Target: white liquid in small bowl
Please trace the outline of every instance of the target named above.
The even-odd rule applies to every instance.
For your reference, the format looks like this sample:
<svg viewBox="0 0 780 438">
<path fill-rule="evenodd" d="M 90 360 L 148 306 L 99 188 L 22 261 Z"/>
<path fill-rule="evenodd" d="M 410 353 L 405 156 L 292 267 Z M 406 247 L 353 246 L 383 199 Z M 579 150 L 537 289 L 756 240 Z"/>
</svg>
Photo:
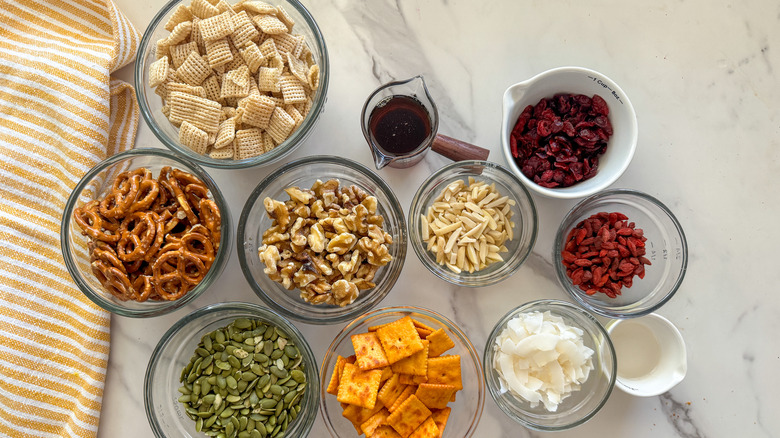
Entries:
<svg viewBox="0 0 780 438">
<path fill-rule="evenodd" d="M 683 380 L 687 370 L 687 361 L 685 345 L 680 333 L 672 323 L 657 314 L 650 314 L 640 318 L 624 320 L 616 320 L 607 325 L 608 332 L 613 343 L 617 358 L 617 377 L 616 386 L 625 392 L 638 396 L 654 396 L 664 393 Z"/>
</svg>

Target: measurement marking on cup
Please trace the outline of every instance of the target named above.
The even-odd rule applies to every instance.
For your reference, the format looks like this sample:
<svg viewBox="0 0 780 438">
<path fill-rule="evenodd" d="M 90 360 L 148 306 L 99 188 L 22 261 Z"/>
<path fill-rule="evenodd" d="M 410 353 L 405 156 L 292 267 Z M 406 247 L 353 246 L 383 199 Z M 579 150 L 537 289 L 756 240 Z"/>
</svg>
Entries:
<svg viewBox="0 0 780 438">
<path fill-rule="evenodd" d="M 611 96 L 616 99 L 619 103 L 624 104 L 624 103 L 621 98 L 617 93 L 617 92 L 610 87 L 610 86 L 603 82 L 600 78 L 592 76 L 586 76 L 590 79 L 595 82 L 599 85 L 606 89 L 607 89 L 611 92 Z"/>
</svg>

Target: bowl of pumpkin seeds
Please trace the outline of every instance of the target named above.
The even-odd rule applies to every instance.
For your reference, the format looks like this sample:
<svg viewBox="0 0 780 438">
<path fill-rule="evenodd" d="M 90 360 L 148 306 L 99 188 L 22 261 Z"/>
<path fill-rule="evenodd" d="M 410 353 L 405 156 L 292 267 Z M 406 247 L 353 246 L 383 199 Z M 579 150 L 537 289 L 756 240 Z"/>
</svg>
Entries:
<svg viewBox="0 0 780 438">
<path fill-rule="evenodd" d="M 269 309 L 254 304 L 233 302 L 210 305 L 195 311 L 183 318 L 164 334 L 153 352 L 145 375 L 144 396 L 146 415 L 157 438 L 188 437 L 263 438 L 307 436 L 316 418 L 319 401 L 319 376 L 315 357 L 300 331 L 286 319 Z"/>
</svg>

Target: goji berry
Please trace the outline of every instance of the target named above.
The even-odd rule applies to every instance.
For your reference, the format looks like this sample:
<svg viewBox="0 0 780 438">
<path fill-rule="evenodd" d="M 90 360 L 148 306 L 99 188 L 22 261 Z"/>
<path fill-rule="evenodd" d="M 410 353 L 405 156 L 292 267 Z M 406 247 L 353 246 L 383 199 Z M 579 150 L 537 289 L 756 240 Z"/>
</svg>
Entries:
<svg viewBox="0 0 780 438">
<path fill-rule="evenodd" d="M 568 233 L 561 255 L 563 264 L 572 283 L 587 294 L 592 295 L 598 292 L 603 293 L 609 297 L 614 298 L 621 294 L 622 287 L 631 287 L 635 276 L 641 279 L 645 277 L 645 266 L 651 265 L 650 260 L 644 257 L 646 239 L 642 230 L 635 227 L 635 222 L 629 222 L 627 216 L 618 212 L 599 212 L 580 222 Z"/>
</svg>

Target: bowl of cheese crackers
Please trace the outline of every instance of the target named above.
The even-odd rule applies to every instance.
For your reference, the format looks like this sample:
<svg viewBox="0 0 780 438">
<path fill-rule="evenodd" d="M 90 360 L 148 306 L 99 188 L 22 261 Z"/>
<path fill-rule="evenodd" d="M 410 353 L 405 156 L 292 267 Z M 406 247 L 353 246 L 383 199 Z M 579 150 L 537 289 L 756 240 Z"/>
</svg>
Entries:
<svg viewBox="0 0 780 438">
<path fill-rule="evenodd" d="M 332 437 L 366 436 L 397 437 L 471 437 L 476 430 L 484 405 L 484 374 L 477 352 L 465 333 L 446 317 L 428 309 L 404 306 L 381 308 L 362 315 L 346 326 L 332 342 L 321 365 L 321 393 L 320 408 L 326 425 Z"/>
<path fill-rule="evenodd" d="M 206 166 L 222 168 L 243 168 L 276 162 L 298 147 L 311 132 L 325 103 L 329 74 L 328 52 L 320 29 L 307 9 L 298 0 L 240 1 L 173 0 L 166 4 L 151 21 L 141 41 L 135 67 L 135 87 L 142 115 L 153 132 L 166 147 Z"/>
</svg>

